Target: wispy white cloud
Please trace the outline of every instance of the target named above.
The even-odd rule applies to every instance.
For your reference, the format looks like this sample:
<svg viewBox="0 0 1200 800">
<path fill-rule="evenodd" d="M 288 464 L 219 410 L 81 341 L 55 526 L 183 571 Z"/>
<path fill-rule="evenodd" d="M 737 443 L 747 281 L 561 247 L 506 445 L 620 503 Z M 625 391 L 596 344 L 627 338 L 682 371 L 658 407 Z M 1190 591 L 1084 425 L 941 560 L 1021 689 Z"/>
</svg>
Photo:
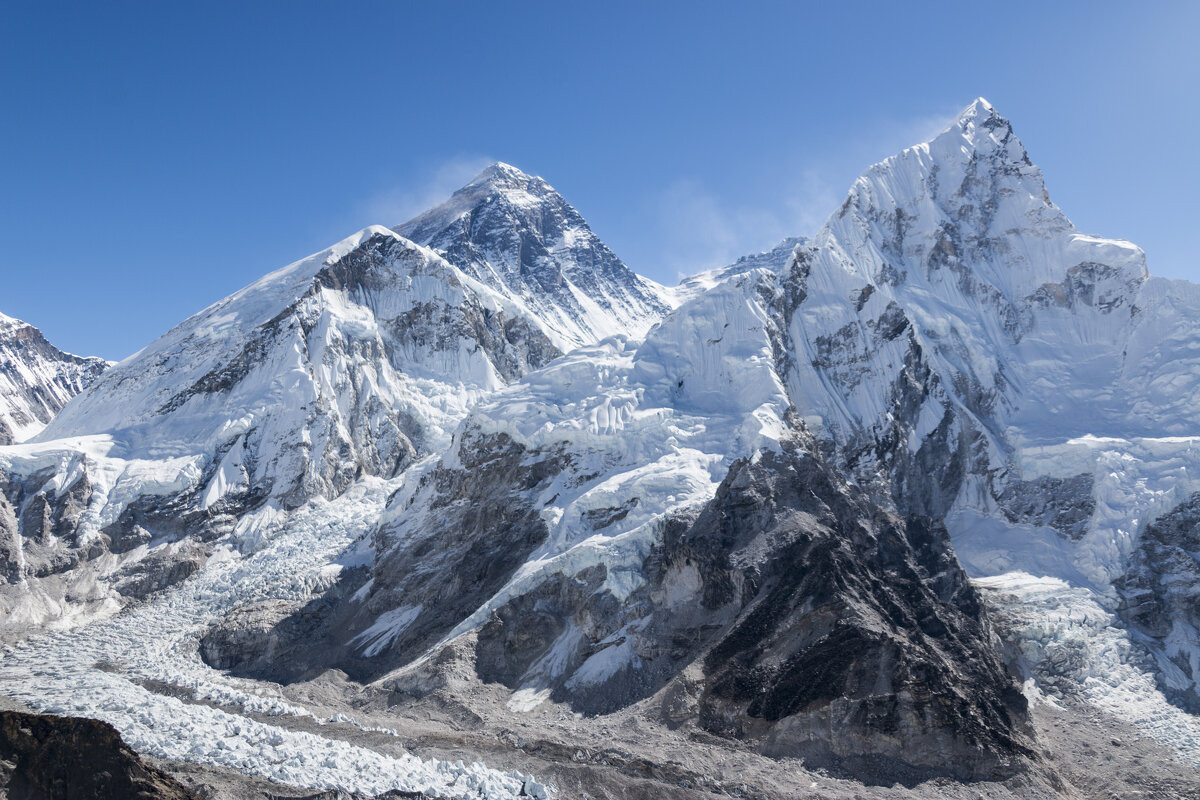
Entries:
<svg viewBox="0 0 1200 800">
<path fill-rule="evenodd" d="M 796 159 L 802 166 L 781 169 L 771 186 L 763 186 L 758 199 L 749 204 L 730 201 L 708 187 L 701 177 L 680 178 L 660 192 L 656 202 L 659 276 L 682 276 L 731 263 L 742 255 L 767 249 L 788 236 L 813 236 L 842 201 L 855 176 L 871 164 L 914 145 L 934 138 L 956 120 L 959 108 L 901 119 L 883 119 L 843 142 L 836 152 Z"/>
<path fill-rule="evenodd" d="M 944 109 L 939 112 L 898 119 L 883 120 L 876 128 L 873 135 L 864 137 L 862 146 L 869 146 L 882 154 L 875 160 L 881 160 L 909 147 L 931 140 L 944 131 L 956 120 L 963 109 L 956 107 Z"/>
<path fill-rule="evenodd" d="M 839 201 L 839 194 L 815 170 L 805 170 L 793 178 L 783 180 L 783 184 L 754 204 L 737 204 L 724 199 L 697 178 L 679 179 L 660 193 L 657 204 L 657 222 L 660 257 L 659 262 L 665 270 L 678 277 L 731 263 L 740 256 L 769 249 L 788 236 L 813 235 Z"/>
<path fill-rule="evenodd" d="M 383 190 L 370 197 L 363 205 L 360 216 L 371 224 L 398 225 L 443 202 L 456 190 L 469 182 L 480 172 L 496 160 L 480 155 L 460 155 L 443 162 L 422 175 L 414 175 L 413 180 Z"/>
</svg>

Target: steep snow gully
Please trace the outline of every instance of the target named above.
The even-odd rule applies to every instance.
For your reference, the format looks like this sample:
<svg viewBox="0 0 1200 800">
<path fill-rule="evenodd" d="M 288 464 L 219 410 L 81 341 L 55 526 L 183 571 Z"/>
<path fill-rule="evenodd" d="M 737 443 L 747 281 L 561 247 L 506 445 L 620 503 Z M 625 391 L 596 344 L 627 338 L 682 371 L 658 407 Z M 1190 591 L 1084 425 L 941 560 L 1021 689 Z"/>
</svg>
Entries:
<svg viewBox="0 0 1200 800">
<path fill-rule="evenodd" d="M 665 288 L 630 271 L 546 181 L 494 164 L 443 204 L 397 227 L 371 226 L 210 306 L 118 365 L 59 353 L 32 328 L 0 316 L 0 696 L 35 711 L 102 718 L 143 755 L 307 789 L 496 798 L 567 794 L 480 751 L 476 764 L 416 757 L 382 719 L 451 708 L 499 742 L 525 721 L 560 713 L 586 738 L 585 720 L 618 719 L 666 746 L 742 759 L 758 788 L 736 778 L 711 785 L 732 795 L 792 798 L 829 776 L 832 796 L 955 796 L 962 781 L 987 797 L 1072 796 L 1038 721 L 1051 712 L 1113 721 L 1179 769 L 1199 797 L 1200 687 L 1200 286 L 1152 277 L 1134 244 L 1082 234 L 1051 201 L 1042 177 L 1007 120 L 979 98 L 941 135 L 867 168 L 820 231 Z M 399 708 L 354 714 L 297 698 L 293 684 L 332 675 Z M 590 756 L 562 731 L 537 762 L 561 781 Z M 628 774 L 595 773 L 595 797 L 622 796 Z M 682 755 L 669 791 L 700 791 Z"/>
</svg>

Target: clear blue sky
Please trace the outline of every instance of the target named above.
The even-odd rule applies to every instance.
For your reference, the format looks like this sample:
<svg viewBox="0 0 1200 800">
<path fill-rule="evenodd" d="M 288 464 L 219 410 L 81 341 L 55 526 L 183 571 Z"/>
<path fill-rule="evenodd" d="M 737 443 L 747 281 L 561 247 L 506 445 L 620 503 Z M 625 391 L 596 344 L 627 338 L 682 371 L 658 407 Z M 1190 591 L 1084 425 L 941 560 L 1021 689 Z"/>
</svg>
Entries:
<svg viewBox="0 0 1200 800">
<path fill-rule="evenodd" d="M 76 2 L 5 0 L 0 18 L 0 311 L 33 322 L 65 350 L 117 359 L 131 353 L 183 318 L 265 273 L 373 223 L 395 224 L 436 200 L 489 160 L 503 160 L 549 179 L 632 267 L 663 282 L 816 228 L 864 167 L 928 136 L 979 94 L 1007 115 L 1046 175 L 1051 196 L 1085 231 L 1134 240 L 1147 250 L 1152 273 L 1200 280 L 1195 244 L 1200 182 L 1200 2 L 1059 2 L 726 2 Z"/>
</svg>

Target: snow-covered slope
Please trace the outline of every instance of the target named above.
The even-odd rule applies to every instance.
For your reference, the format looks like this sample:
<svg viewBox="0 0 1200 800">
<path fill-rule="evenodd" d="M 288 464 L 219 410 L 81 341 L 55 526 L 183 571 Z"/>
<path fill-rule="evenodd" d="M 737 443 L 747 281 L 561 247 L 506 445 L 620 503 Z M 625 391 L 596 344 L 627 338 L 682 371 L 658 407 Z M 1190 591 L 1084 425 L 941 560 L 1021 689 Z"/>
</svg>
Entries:
<svg viewBox="0 0 1200 800">
<path fill-rule="evenodd" d="M 41 442 L 96 433 L 111 436 L 133 455 L 219 455 L 221 465 L 202 502 L 209 507 L 231 492 L 259 491 L 294 506 L 315 495 L 334 496 L 360 474 L 392 475 L 418 454 L 439 448 L 474 400 L 559 354 L 511 301 L 463 274 L 435 254 L 377 226 L 270 275 L 197 314 L 115 368 L 80 397 L 37 438 Z"/>
<path fill-rule="evenodd" d="M 769 250 L 740 257 L 732 264 L 693 275 L 684 279 L 672 289 L 679 302 L 692 298 L 715 286 L 728 278 L 758 269 L 766 269 L 776 274 L 783 274 L 790 267 L 796 247 L 808 241 L 805 237 L 788 237 Z"/>
<path fill-rule="evenodd" d="M 974 102 L 944 134 L 868 169 L 809 247 L 802 247 L 791 274 L 788 328 L 795 358 L 785 382 L 798 410 L 859 480 L 878 485 L 901 509 L 946 517 L 960 561 L 976 576 L 996 575 L 1015 570 L 1058 578 L 1092 592 L 1109 610 L 1132 604 L 1116 588 L 1136 551 L 1142 561 L 1176 550 L 1141 546 L 1147 523 L 1189 499 L 1200 477 L 1200 407 L 1192 401 L 1200 387 L 1199 286 L 1148 277 L 1143 253 L 1131 243 L 1082 234 L 1050 200 L 1041 176 L 1007 121 L 982 99 Z M 1182 619 L 1176 635 L 1149 645 L 1167 650 L 1169 683 L 1195 701 L 1198 645 L 1181 645 L 1192 622 Z M 1159 599 L 1177 610 L 1186 603 Z"/>
<path fill-rule="evenodd" d="M 1148 418 L 1129 414 L 1146 390 L 1146 353 L 1128 351 L 1127 345 L 1142 341 L 1141 351 L 1163 336 L 1145 337 L 1147 319 L 1159 332 L 1176 326 L 1155 282 L 1148 285 L 1144 254 L 1130 243 L 1080 234 L 1050 200 L 1042 178 L 1009 124 L 981 99 L 942 135 L 872 167 L 857 181 L 843 204 L 818 234 L 796 277 L 805 296 L 791 323 L 809 358 L 799 360 L 794 385 L 818 424 L 839 442 L 849 442 L 857 432 L 879 426 L 886 413 L 877 390 L 894 384 L 910 339 L 942 384 L 947 404 L 984 424 L 989 445 L 1003 449 L 1016 437 L 1031 444 L 1104 431 L 1126 436 L 1179 431 L 1191 425 L 1195 411 L 1172 401 Z M 911 334 L 894 338 L 896 345 L 872 354 L 867 326 L 887 315 L 897 325 L 911 325 Z M 1171 368 L 1181 376 L 1188 372 L 1178 364 Z"/>
<path fill-rule="evenodd" d="M 443 204 L 394 229 L 417 243 L 433 248 L 468 275 L 520 302 L 545 328 L 552 340 L 564 351 L 616 334 L 641 336 L 668 311 L 674 296 L 669 290 L 631 271 L 591 230 L 578 212 L 542 178 L 530 176 L 505 163 L 491 165 Z"/>
<path fill-rule="evenodd" d="M 422 456 L 445 449 L 456 426 L 478 400 L 576 345 L 619 331 L 643 332 L 666 312 L 666 290 L 633 274 L 594 236 L 578 213 L 544 182 L 498 164 L 422 219 L 426 233 L 449 213 L 452 218 L 433 237 L 462 267 L 386 228 L 374 227 L 263 278 L 178 325 L 91 386 L 25 449 L 0 454 L 7 505 L 0 512 L 5 531 L 3 559 L 7 580 L 35 579 L 38 590 L 0 599 L 13 623 L 23 624 L 70 612 L 62 597 L 70 592 L 86 603 L 103 602 L 107 585 L 85 570 L 86 590 L 73 585 L 81 562 L 110 574 L 129 569 L 147 542 L 210 542 L 233 531 L 240 516 L 265 504 L 284 509 L 299 508 L 315 497 L 334 498 L 364 475 L 394 476 Z M 187 576 L 164 551 L 145 563 L 146 574 L 120 581 L 135 597 Z M 121 567 L 96 561 L 104 554 L 120 554 Z"/>
<path fill-rule="evenodd" d="M 89 386 L 109 365 L 104 359 L 79 357 L 62 352 L 49 343 L 36 327 L 0 313 L 0 445 L 23 441 L 37 434 L 62 408 L 74 396 Z"/>
</svg>

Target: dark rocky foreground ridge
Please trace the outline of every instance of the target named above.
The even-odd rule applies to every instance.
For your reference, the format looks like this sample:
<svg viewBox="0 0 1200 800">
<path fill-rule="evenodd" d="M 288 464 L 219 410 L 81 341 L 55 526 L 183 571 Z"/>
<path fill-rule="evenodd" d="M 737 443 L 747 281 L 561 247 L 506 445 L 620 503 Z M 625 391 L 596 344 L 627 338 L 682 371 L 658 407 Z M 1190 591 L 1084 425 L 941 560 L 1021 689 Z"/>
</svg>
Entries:
<svg viewBox="0 0 1200 800">
<path fill-rule="evenodd" d="M 9 800 L 199 800 L 198 796 L 166 773 L 145 763 L 122 739 L 112 726 L 100 720 L 25 713 L 0 709 L 0 796 Z"/>
</svg>

